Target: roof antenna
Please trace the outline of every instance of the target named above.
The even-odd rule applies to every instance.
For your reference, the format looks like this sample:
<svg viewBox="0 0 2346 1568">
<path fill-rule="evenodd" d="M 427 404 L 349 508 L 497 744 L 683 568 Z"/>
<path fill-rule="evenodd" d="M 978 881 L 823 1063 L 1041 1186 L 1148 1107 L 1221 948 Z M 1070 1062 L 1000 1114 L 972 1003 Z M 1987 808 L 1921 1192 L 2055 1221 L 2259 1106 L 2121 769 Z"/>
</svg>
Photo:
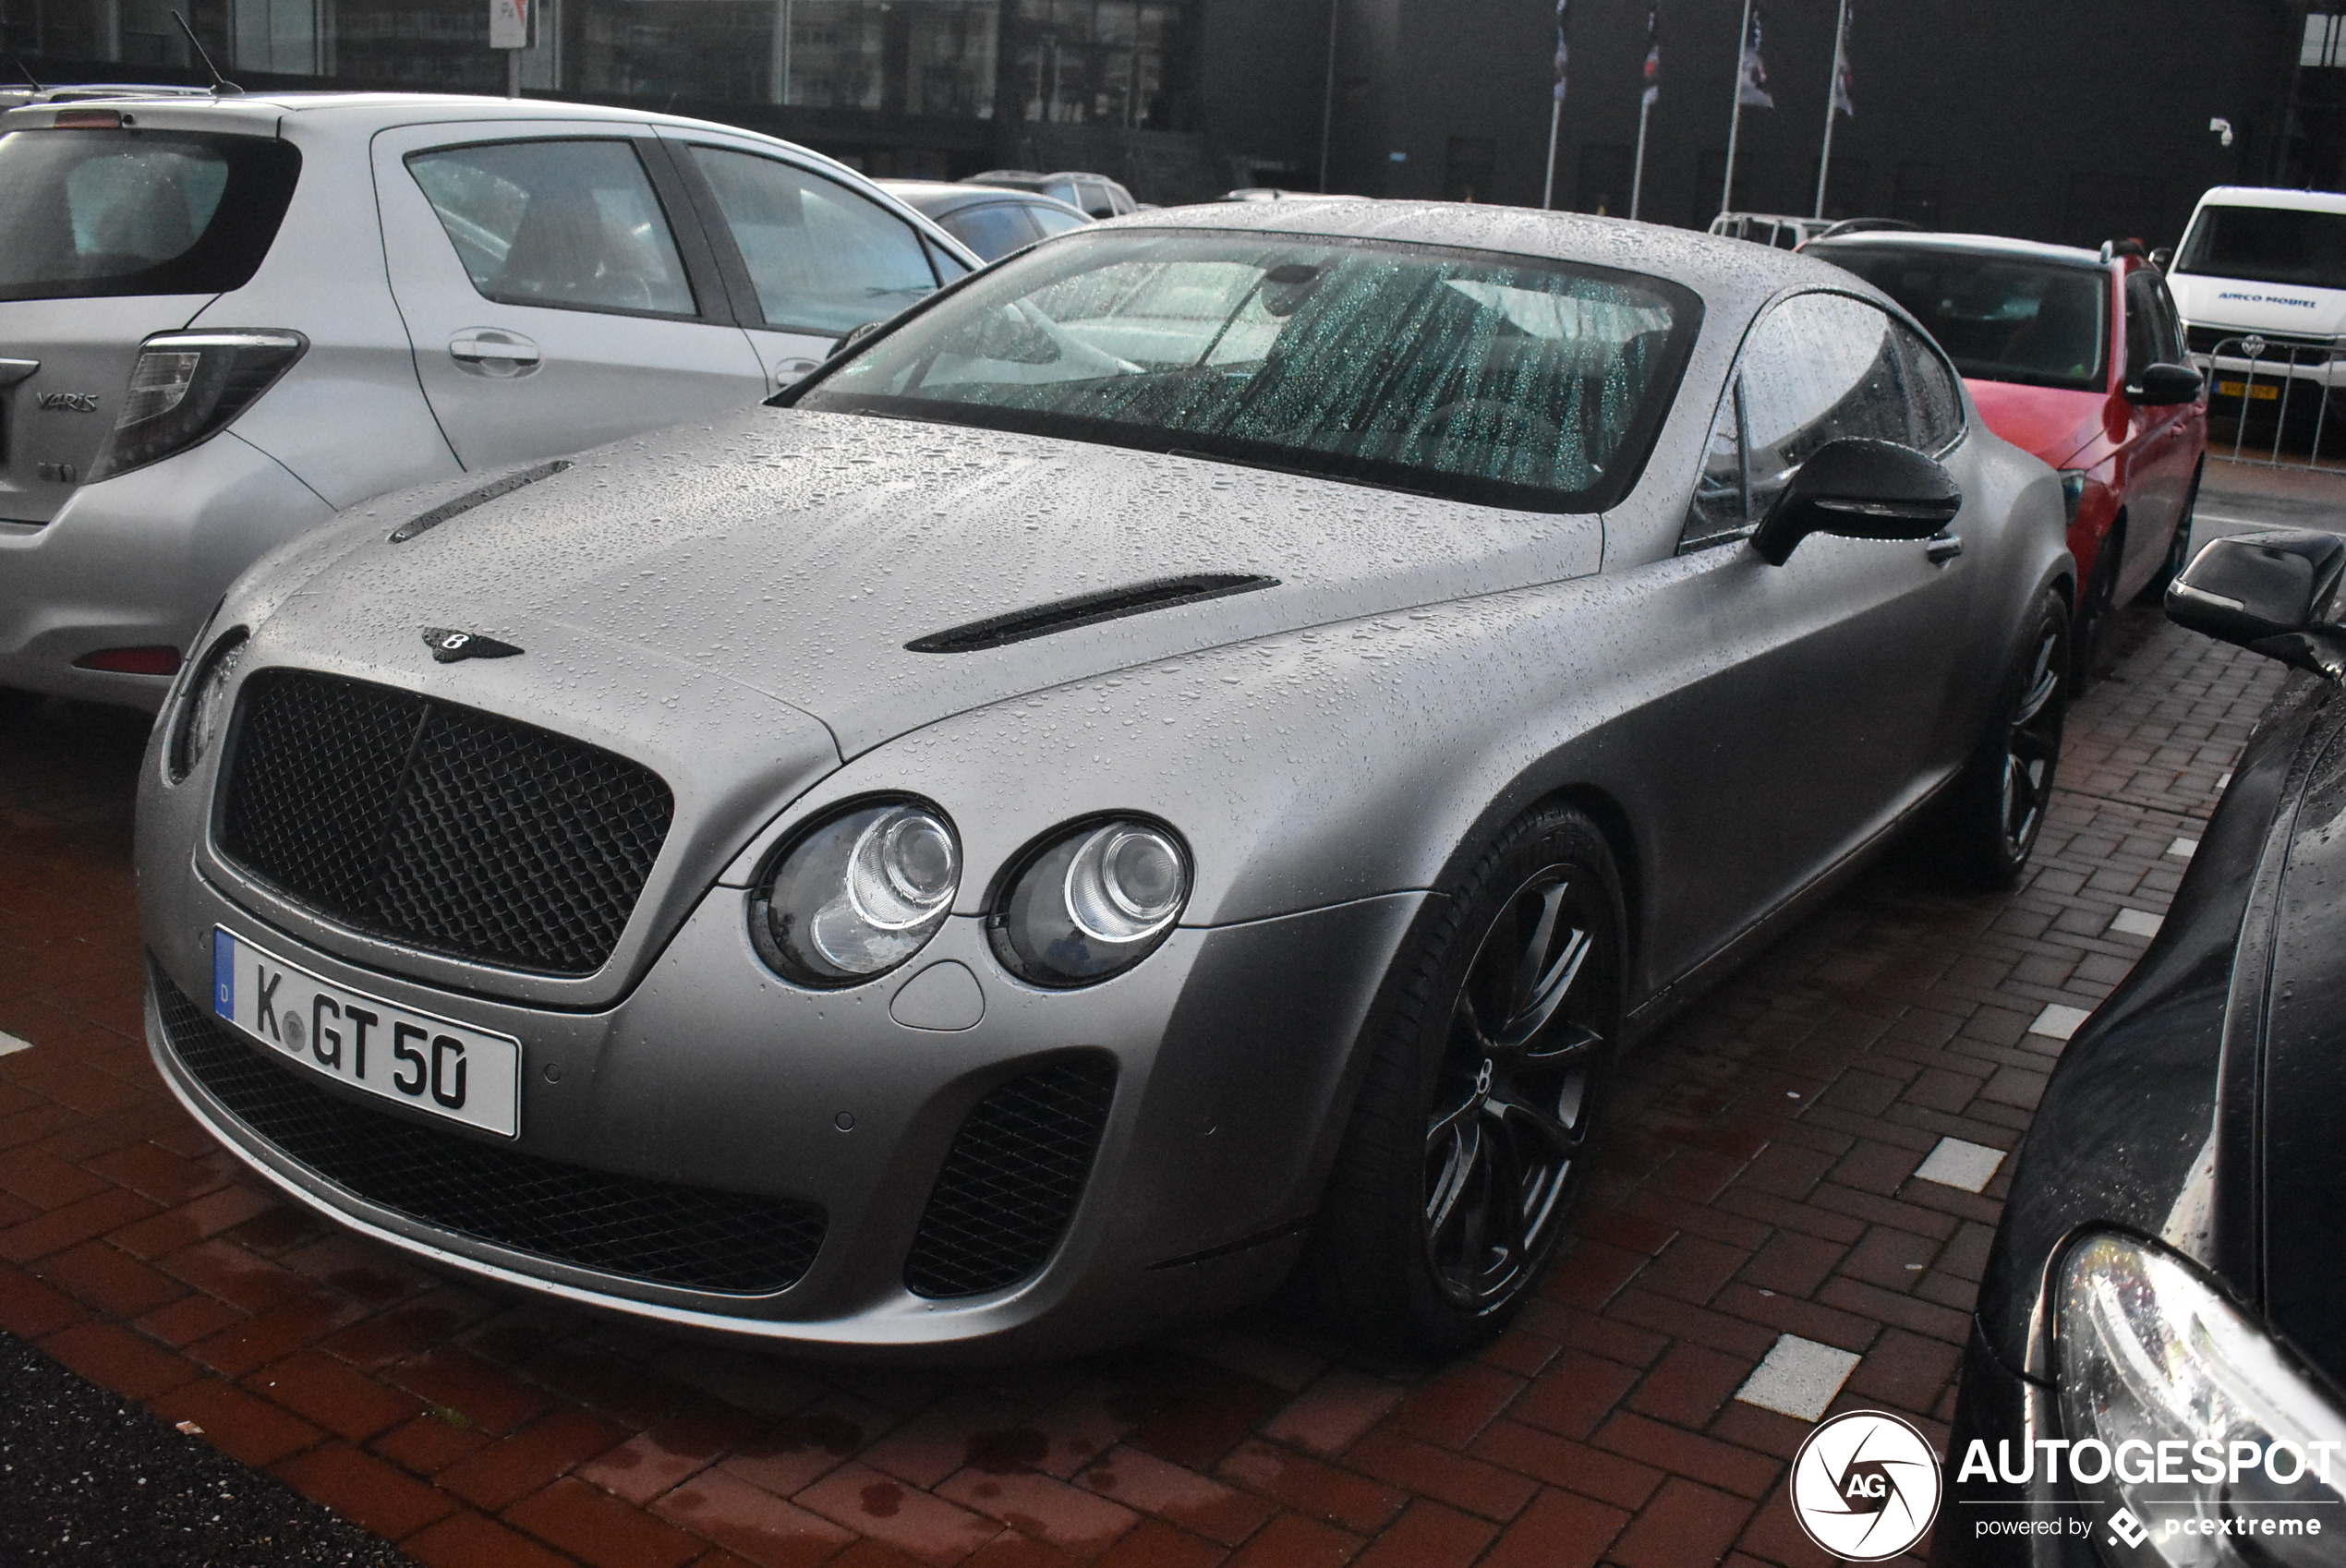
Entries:
<svg viewBox="0 0 2346 1568">
<path fill-rule="evenodd" d="M 212 93 L 216 98 L 242 95 L 243 89 L 224 79 L 183 13 L 175 8 L 171 14 L 199 59 L 212 78 Z"/>
<path fill-rule="evenodd" d="M 17 70 L 28 85 L 37 92 L 47 90 L 45 87 L 25 64 L 20 57 L 12 55 L 11 61 Z"/>
</svg>

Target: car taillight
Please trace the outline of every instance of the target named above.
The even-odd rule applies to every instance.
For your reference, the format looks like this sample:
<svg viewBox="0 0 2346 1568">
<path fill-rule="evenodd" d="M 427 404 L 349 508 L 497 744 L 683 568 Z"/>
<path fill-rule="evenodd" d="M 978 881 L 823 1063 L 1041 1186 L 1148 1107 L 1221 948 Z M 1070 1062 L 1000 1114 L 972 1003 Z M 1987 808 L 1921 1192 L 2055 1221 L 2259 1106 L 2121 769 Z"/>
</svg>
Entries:
<svg viewBox="0 0 2346 1568">
<path fill-rule="evenodd" d="M 87 109 L 61 109 L 56 112 L 52 122 L 53 128 L 113 129 L 119 128 L 128 117 L 117 111 Z"/>
<path fill-rule="evenodd" d="M 151 464 L 201 441 L 226 426 L 302 356 L 308 343 L 301 333 L 287 331 L 216 331 L 161 334 L 143 343 L 113 432 L 88 476 L 92 482 Z"/>
</svg>

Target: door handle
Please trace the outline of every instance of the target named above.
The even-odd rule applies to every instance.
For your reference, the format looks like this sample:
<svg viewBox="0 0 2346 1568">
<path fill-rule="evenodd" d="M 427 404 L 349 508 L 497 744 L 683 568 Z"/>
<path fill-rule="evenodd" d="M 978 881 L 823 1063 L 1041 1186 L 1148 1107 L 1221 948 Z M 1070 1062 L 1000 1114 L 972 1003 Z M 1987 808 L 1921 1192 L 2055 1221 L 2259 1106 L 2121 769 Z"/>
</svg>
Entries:
<svg viewBox="0 0 2346 1568">
<path fill-rule="evenodd" d="M 1959 536 L 1943 532 L 1926 540 L 1926 559 L 1934 565 L 1943 565 L 1961 554 L 1964 547 Z"/>
<path fill-rule="evenodd" d="M 460 367 L 473 373 L 497 379 L 511 379 L 530 374 L 539 368 L 542 358 L 538 345 L 519 333 L 495 329 L 468 329 L 453 336 L 447 350 Z"/>
</svg>

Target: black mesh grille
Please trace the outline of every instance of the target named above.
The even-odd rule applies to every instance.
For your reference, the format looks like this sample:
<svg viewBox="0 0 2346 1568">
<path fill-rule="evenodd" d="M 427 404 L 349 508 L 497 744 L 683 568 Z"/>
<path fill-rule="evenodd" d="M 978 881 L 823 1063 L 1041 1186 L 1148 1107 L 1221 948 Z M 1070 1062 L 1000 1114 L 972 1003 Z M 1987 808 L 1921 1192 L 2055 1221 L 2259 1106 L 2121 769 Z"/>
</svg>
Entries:
<svg viewBox="0 0 2346 1568">
<path fill-rule="evenodd" d="M 441 1229 L 578 1268 L 686 1289 L 748 1295 L 771 1294 L 793 1285 L 811 1264 L 825 1234 L 826 1214 L 814 1204 L 698 1188 L 595 1171 L 492 1145 L 371 1111 L 313 1084 L 202 1013 L 158 969 L 150 969 L 168 1046 L 185 1068 L 253 1132 L 294 1160 L 362 1199 Z"/>
<path fill-rule="evenodd" d="M 906 1264 L 905 1284 L 914 1294 L 928 1297 L 962 1297 L 1005 1287 L 1039 1270 L 1063 1234 L 1088 1176 L 1112 1096 L 1117 1069 L 1106 1057 L 1089 1056 L 1055 1065 L 1013 1080 L 992 1092 L 972 1112 L 957 1136 L 928 1201 Z"/>
<path fill-rule="evenodd" d="M 2253 335 L 2261 338 L 2277 363 L 2288 361 L 2287 348 L 2332 350 L 2340 340 L 2326 336 L 2274 332 L 2252 332 L 2244 329 L 2194 326 L 2186 328 L 2186 347 L 2189 352 L 2215 355 L 2221 349 L 2222 357 L 2245 357 L 2242 341 Z M 2316 364 L 2326 362 L 2327 354 L 2298 355 L 2299 363 Z M 2284 351 L 2272 356 L 2274 348 Z"/>
<path fill-rule="evenodd" d="M 220 837 L 222 853 L 252 875 L 346 925 L 462 957 L 551 973 L 591 974 L 611 953 L 671 824 L 673 797 L 662 779 L 643 766 L 552 732 L 382 686 L 306 671 L 276 669 L 257 673 L 245 685 Z"/>
</svg>

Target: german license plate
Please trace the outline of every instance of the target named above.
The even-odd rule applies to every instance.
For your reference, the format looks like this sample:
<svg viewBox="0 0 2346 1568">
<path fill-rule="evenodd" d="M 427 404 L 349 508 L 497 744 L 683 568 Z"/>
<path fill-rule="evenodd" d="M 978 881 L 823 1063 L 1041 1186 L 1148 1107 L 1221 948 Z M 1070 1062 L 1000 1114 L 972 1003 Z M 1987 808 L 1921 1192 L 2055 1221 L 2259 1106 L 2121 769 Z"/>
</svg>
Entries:
<svg viewBox="0 0 2346 1568">
<path fill-rule="evenodd" d="M 517 1137 L 521 1045 L 513 1038 L 414 1010 L 328 982 L 223 930 L 214 928 L 212 1007 L 218 1017 L 290 1062 L 378 1096 L 504 1136 Z"/>
<path fill-rule="evenodd" d="M 2280 389 L 2277 382 L 2257 383 L 2252 387 L 2242 380 L 2219 381 L 2217 390 L 2219 396 L 2241 397 L 2244 391 L 2250 399 L 2255 401 L 2278 401 Z"/>
</svg>

